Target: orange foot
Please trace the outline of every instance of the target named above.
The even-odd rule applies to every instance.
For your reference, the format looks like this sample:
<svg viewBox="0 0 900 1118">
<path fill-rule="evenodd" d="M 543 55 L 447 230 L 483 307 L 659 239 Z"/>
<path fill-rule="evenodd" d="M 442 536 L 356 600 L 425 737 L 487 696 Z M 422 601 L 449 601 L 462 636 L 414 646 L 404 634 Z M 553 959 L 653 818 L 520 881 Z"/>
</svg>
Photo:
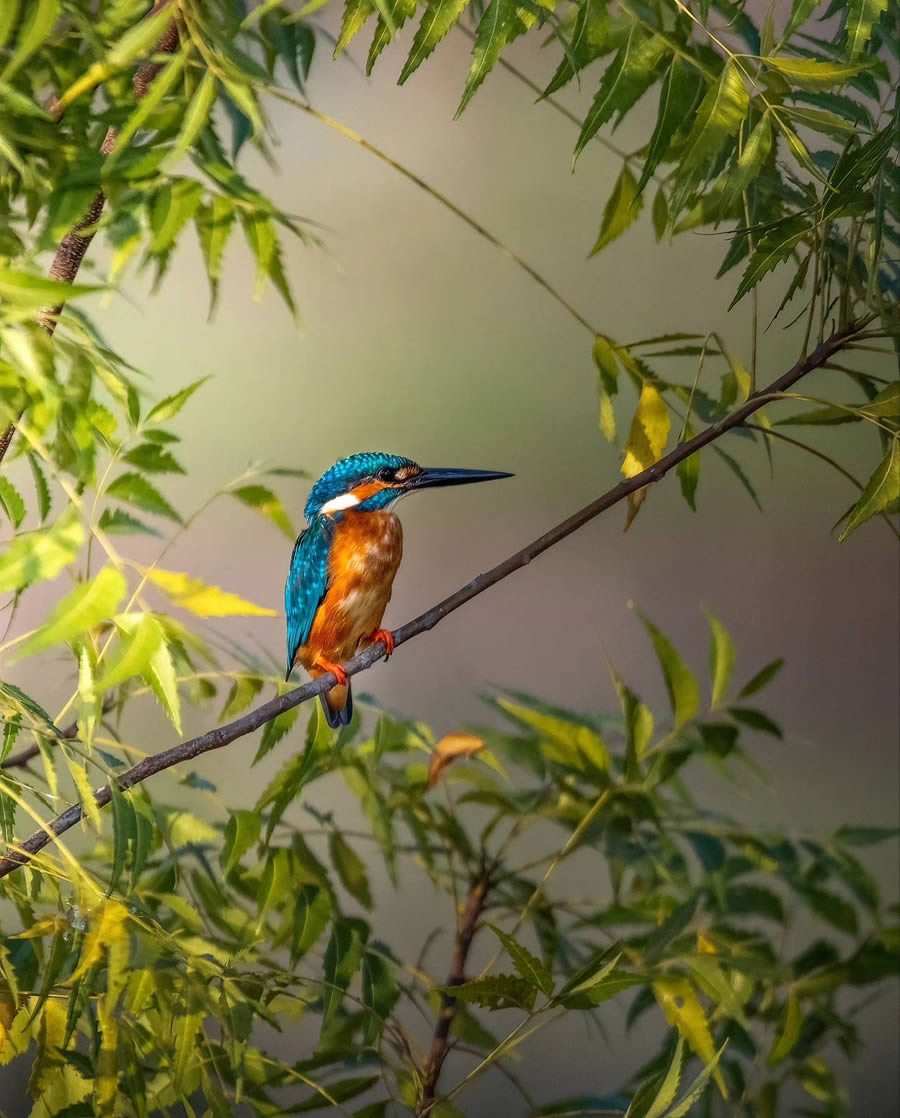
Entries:
<svg viewBox="0 0 900 1118">
<path fill-rule="evenodd" d="M 325 673 L 332 672 L 336 678 L 338 686 L 346 686 L 348 681 L 348 677 L 344 668 L 339 664 L 329 661 L 323 657 L 318 656 L 314 664 Z"/>
<path fill-rule="evenodd" d="M 395 647 L 395 642 L 393 634 L 388 630 L 380 628 L 371 633 L 369 639 L 371 643 L 383 642 L 385 649 L 385 660 L 393 654 Z"/>
</svg>

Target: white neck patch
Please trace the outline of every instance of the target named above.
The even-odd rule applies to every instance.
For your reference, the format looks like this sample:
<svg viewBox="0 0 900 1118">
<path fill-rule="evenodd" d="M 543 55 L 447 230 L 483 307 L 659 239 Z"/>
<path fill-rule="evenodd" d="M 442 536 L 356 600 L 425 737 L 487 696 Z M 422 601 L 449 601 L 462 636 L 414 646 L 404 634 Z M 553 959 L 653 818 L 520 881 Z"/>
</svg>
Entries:
<svg viewBox="0 0 900 1118">
<path fill-rule="evenodd" d="M 320 508 L 319 512 L 326 515 L 352 508 L 360 504 L 360 500 L 353 492 L 348 492 L 340 495 L 330 500 Z"/>
</svg>

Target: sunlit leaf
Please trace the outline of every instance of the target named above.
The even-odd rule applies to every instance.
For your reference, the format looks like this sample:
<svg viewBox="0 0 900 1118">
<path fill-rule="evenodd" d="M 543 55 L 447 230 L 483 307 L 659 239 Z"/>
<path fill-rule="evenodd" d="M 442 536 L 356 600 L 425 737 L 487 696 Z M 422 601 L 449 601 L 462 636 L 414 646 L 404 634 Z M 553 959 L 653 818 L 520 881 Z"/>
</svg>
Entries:
<svg viewBox="0 0 900 1118">
<path fill-rule="evenodd" d="M 158 490 L 141 474 L 134 472 L 126 472 L 115 479 L 106 490 L 108 495 L 132 504 L 148 512 L 180 522 L 180 516 Z"/>
<path fill-rule="evenodd" d="M 177 606 L 204 617 L 216 616 L 245 615 L 276 616 L 276 611 L 256 605 L 199 579 L 180 572 L 167 571 L 160 568 L 153 568 L 142 572 L 155 585 Z"/>
<path fill-rule="evenodd" d="M 459 758 L 468 758 L 484 749 L 485 745 L 483 739 L 469 733 L 454 733 L 445 736 L 437 742 L 432 753 L 428 771 L 428 786 L 433 787 L 437 784 L 448 767 Z"/>
<path fill-rule="evenodd" d="M 637 190 L 638 196 L 642 193 L 647 183 L 664 157 L 677 130 L 682 127 L 695 103 L 699 88 L 698 74 L 678 56 L 674 56 L 662 82 L 656 122 L 649 144 Z"/>
<path fill-rule="evenodd" d="M 18 491 L 6 477 L 0 475 L 0 503 L 14 527 L 18 528 L 24 518 L 26 510 L 24 501 Z"/>
<path fill-rule="evenodd" d="M 149 426 L 166 422 L 177 415 L 189 399 L 208 378 L 204 377 L 194 382 L 190 385 L 174 394 L 165 398 L 154 406 L 148 413 L 145 420 L 145 425 Z"/>
<path fill-rule="evenodd" d="M 637 183 L 626 162 L 616 182 L 612 193 L 606 205 L 599 234 L 590 253 L 592 257 L 623 233 L 639 216 L 643 204 L 638 192 Z"/>
<path fill-rule="evenodd" d="M 806 58 L 782 56 L 763 56 L 760 61 L 786 78 L 793 85 L 807 89 L 828 89 L 843 84 L 872 64 L 867 60 L 846 63 Z M 874 0 L 863 0 L 871 4 Z"/>
<path fill-rule="evenodd" d="M 674 717 L 675 727 L 679 728 L 695 716 L 699 707 L 699 690 L 696 678 L 684 663 L 670 642 L 646 616 L 640 615 L 642 623 L 649 633 L 662 669 L 667 690 Z"/>
<path fill-rule="evenodd" d="M 0 557 L 0 591 L 17 591 L 36 581 L 54 578 L 63 568 L 74 560 L 83 545 L 85 537 L 84 527 L 73 509 L 69 509 L 47 530 L 18 535 Z"/>
<path fill-rule="evenodd" d="M 78 586 L 62 599 L 53 609 L 42 626 L 20 646 L 18 653 L 19 657 L 29 656 L 53 645 L 69 642 L 109 618 L 116 610 L 125 595 L 127 587 L 125 577 L 115 567 L 107 566 L 92 580 Z"/>
<path fill-rule="evenodd" d="M 871 517 L 892 507 L 900 498 L 900 436 L 895 435 L 891 440 L 890 445 L 884 458 L 865 486 L 861 495 L 851 512 L 839 537 L 839 542 L 843 542 L 853 531 Z"/>
<path fill-rule="evenodd" d="M 471 0 L 428 0 L 412 43 L 409 55 L 402 69 L 398 80 L 401 85 L 414 73 L 456 23 Z"/>
<path fill-rule="evenodd" d="M 689 981 L 685 978 L 673 975 L 665 975 L 654 980 L 653 989 L 669 1024 L 675 1026 L 694 1052 L 708 1065 L 715 1061 L 716 1053 L 706 1016 Z M 728 1097 L 725 1083 L 720 1071 L 717 1067 L 713 1074 L 724 1099 Z"/>
<path fill-rule="evenodd" d="M 799 1038 L 803 1022 L 803 1015 L 799 1000 L 793 995 L 788 998 L 780 1023 L 776 1039 L 769 1056 L 769 1065 L 774 1066 L 783 1061 L 790 1053 Z"/>
<path fill-rule="evenodd" d="M 871 37 L 873 28 L 877 25 L 883 14 L 888 11 L 889 0 L 850 0 L 844 31 L 847 43 L 847 53 L 851 59 L 865 50 Z"/>
<path fill-rule="evenodd" d="M 292 542 L 297 535 L 281 502 L 271 489 L 258 483 L 227 490 L 230 494 L 247 506 L 259 512 L 279 528 Z"/>
<path fill-rule="evenodd" d="M 667 405 L 654 385 L 645 380 L 624 451 L 624 458 L 621 470 L 626 477 L 632 477 L 642 472 L 661 458 L 666 446 L 671 425 L 671 421 Z M 629 527 L 646 495 L 646 488 L 629 495 L 629 510 L 625 527 Z"/>
<path fill-rule="evenodd" d="M 709 657 L 712 688 L 711 706 L 713 710 L 720 705 L 725 697 L 732 675 L 736 658 L 736 650 L 733 639 L 718 618 L 709 611 L 705 611 L 712 635 Z"/>
</svg>

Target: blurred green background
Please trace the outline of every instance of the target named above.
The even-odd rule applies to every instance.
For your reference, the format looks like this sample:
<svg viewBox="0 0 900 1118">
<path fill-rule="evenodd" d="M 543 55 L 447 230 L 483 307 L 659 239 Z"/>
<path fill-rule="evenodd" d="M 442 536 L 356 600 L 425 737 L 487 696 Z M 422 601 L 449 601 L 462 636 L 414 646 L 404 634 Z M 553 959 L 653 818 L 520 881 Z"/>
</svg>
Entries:
<svg viewBox="0 0 900 1118">
<path fill-rule="evenodd" d="M 278 169 L 246 151 L 244 172 L 287 210 L 317 222 L 324 250 L 286 241 L 286 262 L 303 318 L 298 333 L 273 290 L 253 304 L 253 266 L 241 244 L 229 247 L 219 313 L 208 323 L 206 280 L 195 248 L 180 251 L 158 296 L 138 277 L 97 315 L 112 344 L 150 374 L 155 397 L 206 374 L 213 377 L 180 416 L 186 477 L 173 480 L 166 492 L 184 515 L 256 459 L 319 473 L 348 452 L 383 448 L 431 465 L 505 469 L 517 478 L 497 485 L 428 493 L 401 505 L 407 551 L 385 623 L 393 627 L 411 618 L 617 482 L 620 458 L 598 431 L 590 335 L 511 260 L 387 164 L 309 116 L 273 102 Z M 723 445 L 742 462 L 761 495 L 763 515 L 713 455 L 703 455 L 697 514 L 686 507 L 674 476 L 654 488 L 633 527 L 623 535 L 624 507 L 618 507 L 445 621 L 356 683 L 387 708 L 431 722 L 439 733 L 487 718 L 478 694 L 490 686 L 523 688 L 571 707 L 597 711 L 616 704 L 603 653 L 659 711 L 666 703 L 655 659 L 629 602 L 650 615 L 698 670 L 705 664 L 707 631 L 700 605 L 716 611 L 736 637 L 740 680 L 779 654 L 787 665 L 766 696 L 766 709 L 786 727 L 786 741 L 758 737 L 754 754 L 773 782 L 736 785 L 711 775 L 702 790 L 708 805 L 799 833 L 825 834 L 846 821 L 894 825 L 898 816 L 898 589 L 896 540 L 877 519 L 839 546 L 829 528 L 855 497 L 850 485 L 826 465 L 790 447 L 776 445 L 774 482 L 761 447 L 733 437 Z M 575 127 L 502 69 L 492 74 L 459 123 L 452 120 L 469 62 L 470 43 L 457 33 L 403 90 L 394 85 L 405 47 L 388 51 L 371 81 L 361 73 L 362 45 L 334 64 L 323 41 L 309 83 L 313 103 L 425 179 L 537 268 L 597 328 L 624 342 L 670 331 L 719 331 L 749 360 L 749 305 L 727 314 L 737 277 L 713 278 L 726 246 L 718 235 L 685 234 L 670 245 L 655 245 L 648 215 L 596 259 L 586 259 L 620 160 L 593 143 L 570 173 Z M 280 611 L 278 619 L 224 622 L 218 629 L 282 655 L 281 594 L 291 543 L 254 514 L 224 500 L 212 506 L 167 557 L 166 566 L 187 571 Z M 535 1090 L 551 1079 L 557 1094 L 615 1091 L 646 1054 L 640 1034 L 622 1037 L 625 1006 L 609 1007 L 607 1040 L 572 1021 L 535 1039 L 522 1074 Z M 847 1072 L 857 1114 L 875 1117 L 897 1113 L 897 988 L 867 1013 L 869 1049 Z M 452 923 L 410 875 L 399 895 L 377 871 L 376 935 L 412 955 L 436 922 Z M 300 727 L 254 770 L 255 741 L 242 740 L 195 766 L 232 806 L 248 805 L 302 737 Z M 809 438 L 863 479 L 876 465 L 875 439 L 855 426 L 817 430 Z M 763 338 L 758 376 L 764 385 L 794 361 L 800 340 L 778 322 Z M 514 1114 L 520 1105 L 502 1077 L 489 1075 L 468 1095 L 467 1115 Z M 131 740 L 151 752 L 173 743 L 172 728 L 148 705 L 145 722 L 129 726 Z M 19 679 L 49 706 L 69 693 L 70 678 L 43 677 L 28 660 Z M 509 56 L 538 82 L 550 74 L 554 60 L 527 41 Z M 290 480 L 279 491 L 298 526 L 309 484 Z M 627 149 L 643 143 L 650 128 L 638 114 L 615 140 Z M 213 816 L 203 794 L 176 788 L 174 776 L 164 791 Z M 896 851 L 879 852 L 879 878 L 896 891 Z M 350 795 L 335 783 L 327 809 L 356 814 Z M 764 324 L 781 298 L 778 274 L 761 298 Z M 555 887 L 602 888 L 579 878 L 577 858 Z M 634 403 L 625 387 L 616 414 L 626 430 Z M 438 973 L 449 950 L 446 935 L 429 956 Z M 566 103 L 579 110 L 589 93 L 571 90 Z M 136 540 L 132 554 L 149 559 L 155 548 Z M 205 728 L 209 715 L 200 713 L 188 730 Z M 855 395 L 836 379 L 827 391 Z"/>
</svg>

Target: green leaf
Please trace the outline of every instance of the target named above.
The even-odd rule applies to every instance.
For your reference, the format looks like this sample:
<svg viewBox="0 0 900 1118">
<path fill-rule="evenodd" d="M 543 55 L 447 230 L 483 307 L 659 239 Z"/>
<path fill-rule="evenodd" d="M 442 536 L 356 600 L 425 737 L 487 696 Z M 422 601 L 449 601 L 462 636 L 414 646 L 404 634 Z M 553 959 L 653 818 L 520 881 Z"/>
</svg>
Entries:
<svg viewBox="0 0 900 1118">
<path fill-rule="evenodd" d="M 142 675 L 149 670 L 151 660 L 164 641 L 164 633 L 158 620 L 151 614 L 121 615 L 115 622 L 120 633 L 118 654 L 108 666 L 97 684 L 97 693 L 103 693 L 137 675 Z"/>
<path fill-rule="evenodd" d="M 815 59 L 780 56 L 762 56 L 760 61 L 783 76 L 793 85 L 804 89 L 819 90 L 841 85 L 859 73 L 871 67 L 872 62 L 868 60 L 852 63 L 825 61 Z"/>
<path fill-rule="evenodd" d="M 729 60 L 724 65 L 717 84 L 710 87 L 702 100 L 680 156 L 677 170 L 678 184 L 671 206 L 673 213 L 678 213 L 701 171 L 717 157 L 727 142 L 736 136 L 749 109 L 749 98 L 743 78 L 735 64 Z"/>
<path fill-rule="evenodd" d="M 325 888 L 310 884 L 301 887 L 294 909 L 291 943 L 291 959 L 294 964 L 313 947 L 326 927 L 332 908 L 328 892 Z"/>
<path fill-rule="evenodd" d="M 604 951 L 573 974 L 563 986 L 555 997 L 553 1002 L 564 1002 L 568 999 L 589 993 L 606 982 L 617 966 L 621 958 L 621 953 L 617 954 L 610 958 L 610 951 Z"/>
<path fill-rule="evenodd" d="M 329 837 L 329 850 L 332 861 L 345 888 L 364 908 L 371 909 L 372 900 L 364 863 L 339 831 L 333 831 Z"/>
<path fill-rule="evenodd" d="M 598 389 L 601 401 L 600 420 L 601 429 L 609 442 L 614 441 L 616 432 L 615 417 L 611 399 L 618 391 L 618 367 L 613 346 L 605 336 L 599 334 L 595 336 L 593 347 L 593 357 L 598 373 Z"/>
<path fill-rule="evenodd" d="M 398 81 L 401 85 L 413 74 L 458 21 L 470 0 L 428 0 L 408 56 L 401 71 Z"/>
<path fill-rule="evenodd" d="M 441 993 L 468 1004 L 474 1004 L 492 1010 L 508 1008 L 522 1008 L 530 1013 L 534 1006 L 537 990 L 532 984 L 517 976 L 502 974 L 473 979 L 460 985 L 438 987 Z"/>
<path fill-rule="evenodd" d="M 858 931 L 858 921 L 857 912 L 854 906 L 838 895 L 817 887 L 808 886 L 803 889 L 802 894 L 810 910 L 835 927 L 850 935 L 856 935 Z"/>
<path fill-rule="evenodd" d="M 577 160 L 578 156 L 604 123 L 610 120 L 614 113 L 625 114 L 647 90 L 655 79 L 659 64 L 669 49 L 663 39 L 654 35 L 647 35 L 634 23 L 627 40 L 605 72 L 577 140 L 573 160 Z"/>
<path fill-rule="evenodd" d="M 684 124 L 696 100 L 698 89 L 697 73 L 678 58 L 674 56 L 662 83 L 656 122 L 636 192 L 640 196 L 659 164 L 665 156 L 676 131 Z"/>
<path fill-rule="evenodd" d="M 179 138 L 166 161 L 171 166 L 177 165 L 193 146 L 198 137 L 207 124 L 216 99 L 217 87 L 216 78 L 211 70 L 206 70 L 186 110 Z"/>
<path fill-rule="evenodd" d="M 158 537 L 160 533 L 155 529 L 144 523 L 123 510 L 117 508 L 113 509 L 104 509 L 99 522 L 99 527 L 104 531 L 110 534 L 126 535 L 137 534 L 144 534 Z"/>
<path fill-rule="evenodd" d="M 33 475 L 35 490 L 38 502 L 39 519 L 42 523 L 46 519 L 51 507 L 51 494 L 42 468 L 36 455 L 28 452 L 27 457 Z"/>
<path fill-rule="evenodd" d="M 20 30 L 14 51 L 0 77 L 1 81 L 9 81 L 31 56 L 49 37 L 60 14 L 60 0 L 30 0 L 26 7 L 26 12 Z"/>
<path fill-rule="evenodd" d="M 209 377 L 205 377 L 198 380 L 176 393 L 165 398 L 155 405 L 146 416 L 145 422 L 146 426 L 167 422 L 178 414 L 189 399 Z"/>
<path fill-rule="evenodd" d="M 865 846 L 874 845 L 887 840 L 896 838 L 900 832 L 900 827 L 852 826 L 846 825 L 839 828 L 835 835 L 837 841 L 844 844 Z"/>
<path fill-rule="evenodd" d="M 168 643 L 163 633 L 163 640 L 150 657 L 147 667 L 140 674 L 152 691 L 178 733 L 182 732 L 180 699 L 177 688 L 177 681 L 174 660 Z"/>
<path fill-rule="evenodd" d="M 638 194 L 637 183 L 626 162 L 622 168 L 611 195 L 606 204 L 599 234 L 589 255 L 594 256 L 604 247 L 619 237 L 639 216 L 642 206 L 642 201 Z"/>
<path fill-rule="evenodd" d="M 536 987 L 548 997 L 552 994 L 553 986 L 553 980 L 550 972 L 541 961 L 510 935 L 489 922 L 488 925 L 501 941 L 520 976 L 527 982 Z"/>
<path fill-rule="evenodd" d="M 0 268 L 0 296 L 7 298 L 19 307 L 37 309 L 49 305 L 55 305 L 78 296 L 104 290 L 103 285 L 71 284 L 47 278 L 18 269 Z"/>
<path fill-rule="evenodd" d="M 738 461 L 732 456 L 723 450 L 718 445 L 713 445 L 712 449 L 738 479 L 751 498 L 758 509 L 762 512 L 762 508 L 755 490 L 752 484 Z"/>
<path fill-rule="evenodd" d="M 249 706 L 262 689 L 263 685 L 263 680 L 256 676 L 240 675 L 233 682 L 224 707 L 219 717 L 221 721 L 230 721 Z"/>
<path fill-rule="evenodd" d="M 727 630 L 717 617 L 709 611 L 705 611 L 712 635 L 709 654 L 710 672 L 712 687 L 711 709 L 717 708 L 723 700 L 728 689 L 736 658 L 736 650 L 733 640 Z"/>
<path fill-rule="evenodd" d="M 665 1075 L 655 1096 L 648 1109 L 642 1114 L 642 1118 L 660 1118 L 675 1098 L 680 1081 L 683 1060 L 684 1038 L 679 1036 L 673 1056 Z M 631 1105 L 624 1118 L 628 1118 L 632 1111 Z"/>
<path fill-rule="evenodd" d="M 363 956 L 361 966 L 361 988 L 363 1003 L 369 1011 L 364 1033 L 366 1043 L 372 1044 L 376 1041 L 400 994 L 392 969 L 380 955 L 367 951 Z"/>
<path fill-rule="evenodd" d="M 112 616 L 124 597 L 127 589 L 125 577 L 113 567 L 104 567 L 93 580 L 78 586 L 61 600 L 52 610 L 44 624 L 21 645 L 18 654 L 19 659 L 32 655 L 53 645 L 66 643 L 81 635 Z"/>
<path fill-rule="evenodd" d="M 747 138 L 739 155 L 736 166 L 727 172 L 727 186 L 721 202 L 722 212 L 726 212 L 732 203 L 737 198 L 756 180 L 766 164 L 772 147 L 772 129 L 768 113 L 764 113 Z"/>
<path fill-rule="evenodd" d="M 697 1076 L 685 1094 L 675 1107 L 666 1113 L 662 1118 L 684 1118 L 691 1113 L 705 1090 L 710 1078 L 715 1076 L 719 1079 L 718 1067 L 719 1061 L 727 1045 L 727 1041 L 720 1048 Z"/>
<path fill-rule="evenodd" d="M 334 50 L 334 57 L 337 58 L 345 49 L 375 11 L 375 5 L 374 0 L 345 0 L 345 4 L 340 31 Z"/>
<path fill-rule="evenodd" d="M 18 491 L 6 477 L 0 475 L 0 503 L 14 527 L 18 528 L 24 519 L 26 510 L 24 501 Z"/>
<path fill-rule="evenodd" d="M 888 0 L 850 0 L 845 29 L 848 55 L 851 59 L 864 51 L 871 37 L 873 27 L 878 24 L 883 14 L 888 11 Z"/>
<path fill-rule="evenodd" d="M 185 470 L 170 453 L 156 443 L 148 442 L 139 445 L 124 455 L 124 460 L 144 471 L 152 473 L 175 473 L 184 474 Z"/>
<path fill-rule="evenodd" d="M 749 697 L 765 688 L 779 672 L 784 664 L 783 658 L 778 658 L 766 665 L 749 680 L 740 691 L 738 697 L 742 699 Z"/>
<path fill-rule="evenodd" d="M 676 475 L 679 480 L 682 495 L 692 511 L 696 511 L 696 492 L 699 482 L 701 455 L 699 450 L 676 465 Z M 694 437 L 696 431 L 687 423 L 684 433 L 685 439 L 689 440 Z"/>
<path fill-rule="evenodd" d="M 12 31 L 15 27 L 19 19 L 21 0 L 6 0 L 5 4 L 0 5 L 0 48 L 5 47 Z"/>
<path fill-rule="evenodd" d="M 730 707 L 729 712 L 735 720 L 757 731 L 768 733 L 780 739 L 784 737 L 780 727 L 764 713 L 754 708 L 738 707 Z"/>
<path fill-rule="evenodd" d="M 217 303 L 224 251 L 228 240 L 234 227 L 235 219 L 235 208 L 231 199 L 223 195 L 215 195 L 208 206 L 200 206 L 195 219 L 210 288 L 210 314 L 214 309 Z"/>
<path fill-rule="evenodd" d="M 366 66 L 366 75 L 371 75 L 375 63 L 384 49 L 408 19 L 415 15 L 416 7 L 416 0 L 381 0 L 381 6 L 385 7 L 384 15 L 379 11 L 379 17 L 367 57 Z M 390 16 L 389 20 L 384 17 Z"/>
<path fill-rule="evenodd" d="M 851 511 L 838 541 L 843 542 L 852 532 L 867 520 L 878 513 L 888 510 L 900 497 L 900 436 L 895 435 L 884 458 L 867 483 L 859 499 Z"/>
<path fill-rule="evenodd" d="M 768 1061 L 770 1067 L 774 1066 L 783 1061 L 793 1049 L 799 1037 L 803 1022 L 803 1015 L 799 1000 L 796 996 L 791 995 L 785 1005 L 775 1042 L 770 1053 Z"/>
<path fill-rule="evenodd" d="M 180 523 L 181 519 L 179 515 L 158 490 L 143 476 L 135 472 L 126 472 L 114 480 L 107 489 L 108 495 L 130 503 L 137 507 L 158 515 L 166 517 Z"/>
<path fill-rule="evenodd" d="M 696 715 L 699 707 L 699 690 L 696 677 L 686 666 L 669 641 L 653 623 L 643 615 L 639 614 L 641 621 L 651 637 L 657 657 L 661 666 L 674 717 L 675 729 L 679 728 Z"/>
<path fill-rule="evenodd" d="M 149 580 L 155 585 L 177 606 L 203 617 L 242 615 L 275 616 L 276 611 L 259 606 L 184 573 L 153 568 L 144 572 Z"/>
<path fill-rule="evenodd" d="M 36 581 L 52 579 L 67 565 L 75 559 L 84 542 L 85 536 L 84 528 L 74 509 L 70 508 L 48 530 L 18 535 L 0 557 L 0 591 L 18 591 Z"/>
<path fill-rule="evenodd" d="M 138 131 L 145 126 L 182 74 L 187 58 L 187 53 L 183 48 L 165 64 L 125 123 L 118 129 L 115 148 L 107 158 L 104 170 L 107 174 Z"/>
<path fill-rule="evenodd" d="M 254 484 L 227 491 L 233 496 L 248 507 L 255 509 L 277 526 L 287 537 L 294 541 L 296 534 L 279 498 L 268 487 L 258 484 Z"/>
<path fill-rule="evenodd" d="M 459 117 L 498 60 L 503 47 L 513 38 L 524 30 L 520 17 L 521 9 L 515 0 L 490 0 L 479 22 L 473 47 L 473 58 L 461 101 L 455 115 Z"/>
<path fill-rule="evenodd" d="M 223 868 L 223 872 L 227 875 L 240 861 L 241 857 L 259 840 L 261 822 L 258 812 L 247 810 L 238 810 L 231 814 L 225 829 L 225 843 L 220 856 Z"/>
<path fill-rule="evenodd" d="M 359 966 L 364 944 L 364 922 L 354 918 L 338 917 L 335 921 L 324 955 L 323 974 L 324 980 L 323 1005 L 323 1028 L 327 1025 L 338 1009 L 343 999 L 344 994 Z"/>
</svg>

